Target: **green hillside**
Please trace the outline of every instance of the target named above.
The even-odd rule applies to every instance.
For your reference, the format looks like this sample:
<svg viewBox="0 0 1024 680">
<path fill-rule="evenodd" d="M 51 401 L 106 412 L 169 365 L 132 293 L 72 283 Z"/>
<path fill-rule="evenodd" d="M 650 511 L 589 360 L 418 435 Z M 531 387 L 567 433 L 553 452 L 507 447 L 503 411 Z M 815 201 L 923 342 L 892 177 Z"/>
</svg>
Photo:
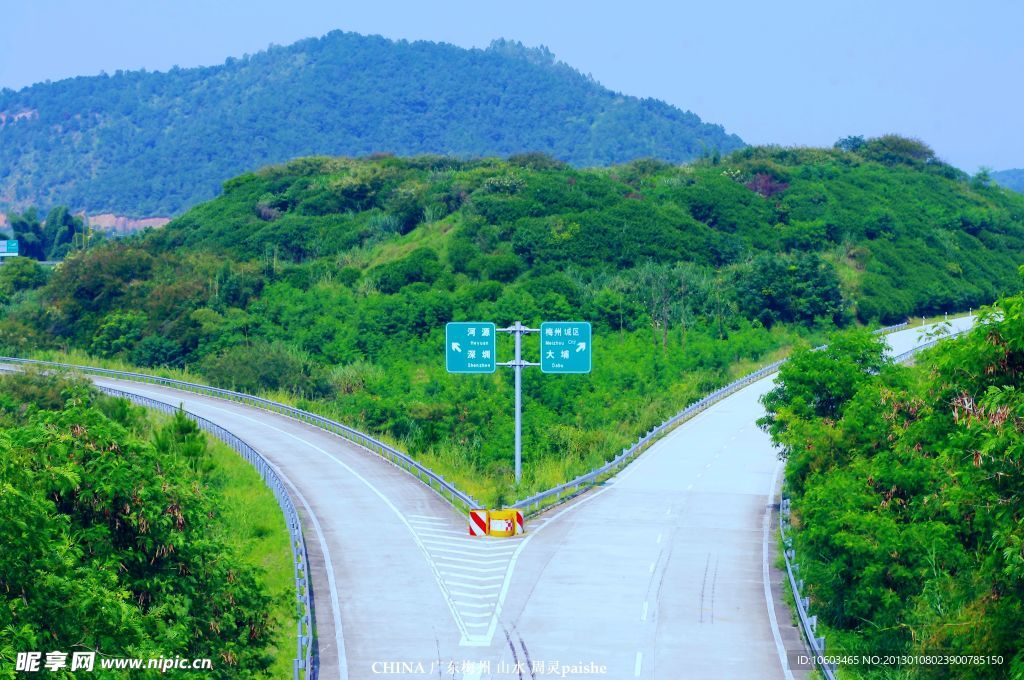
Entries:
<svg viewBox="0 0 1024 680">
<path fill-rule="evenodd" d="M 222 386 L 302 394 L 308 407 L 391 438 L 486 500 L 551 485 L 615 454 L 632 439 L 702 394 L 797 342 L 820 342 L 828 330 L 856 322 L 896 322 L 914 316 L 976 307 L 1017 286 L 1017 266 L 1024 257 L 1024 197 L 970 178 L 937 160 L 924 144 L 887 136 L 849 150 L 750 148 L 681 168 L 652 160 L 595 170 L 578 170 L 541 155 L 467 161 L 438 157 L 364 159 L 308 158 L 246 174 L 225 183 L 223 196 L 197 207 L 162 229 L 74 253 L 43 283 L 29 260 L 0 267 L 0 350 L 24 354 L 41 348 L 72 349 L 141 366 L 171 366 Z M 511 490 L 511 375 L 449 376 L 443 366 L 443 324 L 454 319 L 499 322 L 585 319 L 594 323 L 594 372 L 588 376 L 554 376 L 528 371 L 525 380 L 525 488 Z M 527 358 L 536 359 L 536 346 L 526 339 Z"/>
<path fill-rule="evenodd" d="M 92 213 L 111 212 L 133 216 L 172 215 L 215 195 L 223 181 L 252 168 L 314 154 L 359 156 L 379 152 L 402 154 L 440 153 L 461 156 L 505 155 L 531 150 L 542 151 L 579 166 L 608 165 L 651 155 L 676 162 L 742 147 L 742 140 L 692 114 L 656 100 L 621 96 L 555 59 L 545 48 L 531 49 L 500 39 L 484 51 L 428 42 L 410 43 L 335 31 L 321 38 L 305 40 L 206 68 L 176 69 L 163 73 L 136 71 L 42 83 L 18 91 L 0 90 L 0 210 L 37 205 L 45 211 L 59 204 Z"/>
<path fill-rule="evenodd" d="M 1015 191 L 1024 193 L 1024 169 L 1011 169 L 1007 170 L 990 172 L 990 177 L 998 184 L 1004 187 Z"/>
</svg>

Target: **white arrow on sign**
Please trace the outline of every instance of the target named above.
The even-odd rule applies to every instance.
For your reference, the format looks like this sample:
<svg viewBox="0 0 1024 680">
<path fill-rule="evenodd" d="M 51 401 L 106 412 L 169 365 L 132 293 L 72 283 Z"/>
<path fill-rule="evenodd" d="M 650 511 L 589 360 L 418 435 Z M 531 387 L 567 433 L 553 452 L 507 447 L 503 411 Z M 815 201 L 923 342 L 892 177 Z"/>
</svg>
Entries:
<svg viewBox="0 0 1024 680">
<path fill-rule="evenodd" d="M 451 349 L 456 352 L 462 352 L 462 350 L 460 344 L 456 342 L 452 342 L 454 343 L 451 343 Z"/>
<path fill-rule="evenodd" d="M 582 342 L 577 345 L 576 352 L 581 352 L 585 350 L 586 348 L 586 342 Z"/>
</svg>

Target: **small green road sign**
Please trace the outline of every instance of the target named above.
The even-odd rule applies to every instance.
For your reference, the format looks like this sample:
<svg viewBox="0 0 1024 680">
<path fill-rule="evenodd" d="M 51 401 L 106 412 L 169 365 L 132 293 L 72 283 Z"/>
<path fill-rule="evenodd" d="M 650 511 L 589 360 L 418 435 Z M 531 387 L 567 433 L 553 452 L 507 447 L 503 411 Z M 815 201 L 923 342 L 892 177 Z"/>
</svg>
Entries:
<svg viewBox="0 0 1024 680">
<path fill-rule="evenodd" d="M 543 322 L 540 329 L 541 369 L 543 373 L 590 373 L 592 364 L 591 327 L 590 322 Z"/>
<path fill-rule="evenodd" d="M 493 373 L 496 369 L 496 341 L 495 324 L 488 322 L 451 322 L 446 325 L 446 338 L 445 342 L 447 371 L 451 373 Z"/>
<path fill-rule="evenodd" d="M 0 257 L 13 256 L 17 256 L 19 252 L 18 247 L 18 240 L 0 240 Z"/>
</svg>

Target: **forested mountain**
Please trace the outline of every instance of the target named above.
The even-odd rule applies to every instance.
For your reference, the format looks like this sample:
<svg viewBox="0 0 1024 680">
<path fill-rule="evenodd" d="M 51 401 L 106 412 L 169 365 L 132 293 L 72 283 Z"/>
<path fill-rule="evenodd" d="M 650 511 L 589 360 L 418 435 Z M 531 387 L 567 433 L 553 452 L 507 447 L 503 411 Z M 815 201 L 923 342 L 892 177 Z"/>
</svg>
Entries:
<svg viewBox="0 0 1024 680">
<path fill-rule="evenodd" d="M 977 307 L 1018 286 L 1017 266 L 1024 257 L 1024 197 L 967 175 L 938 161 L 926 144 L 897 137 L 860 140 L 854 150 L 751 148 L 681 167 L 648 160 L 602 169 L 580 170 L 541 155 L 466 161 L 443 157 L 353 159 L 318 157 L 270 167 L 226 181 L 223 196 L 195 208 L 160 230 L 72 253 L 47 279 L 27 259 L 0 266 L 0 351 L 24 354 L 43 348 L 69 348 L 142 366 L 186 367 L 201 380 L 251 391 L 278 390 L 304 396 L 311 408 L 391 438 L 487 502 L 555 483 L 592 466 L 709 389 L 793 342 L 821 342 L 827 330 L 855 322 L 896 322 L 917 315 Z M 444 324 L 454 319 L 499 322 L 586 319 L 594 324 L 594 372 L 586 376 L 524 376 L 525 488 L 510 488 L 511 397 L 509 376 L 450 376 L 443 369 Z"/>
<path fill-rule="evenodd" d="M 676 162 L 742 147 L 741 139 L 661 101 L 619 95 L 553 58 L 549 51 L 502 40 L 481 51 L 427 42 L 397 42 L 336 31 L 318 39 L 310 39 L 206 68 L 174 69 L 166 73 L 126 72 L 37 84 L 19 91 L 0 90 L 0 209 L 69 205 L 73 209 L 135 216 L 171 215 L 215 195 L 223 181 L 248 169 L 312 154 L 360 156 L 377 152 L 482 156 L 540 151 L 579 166 L 607 165 L 650 156 Z"/>
<path fill-rule="evenodd" d="M 1024 169 L 1011 169 L 1007 170 L 990 172 L 991 179 L 1002 186 L 1015 191 L 1024 193 Z"/>
</svg>

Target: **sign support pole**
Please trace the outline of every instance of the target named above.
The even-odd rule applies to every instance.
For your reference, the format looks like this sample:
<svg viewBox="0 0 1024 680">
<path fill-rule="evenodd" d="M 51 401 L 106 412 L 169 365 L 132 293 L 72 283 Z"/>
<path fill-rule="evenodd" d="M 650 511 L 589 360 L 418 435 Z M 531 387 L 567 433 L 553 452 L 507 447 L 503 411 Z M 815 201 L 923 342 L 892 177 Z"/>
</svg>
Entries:
<svg viewBox="0 0 1024 680">
<path fill-rule="evenodd" d="M 514 449 L 515 467 L 515 482 L 517 486 L 521 481 L 521 461 L 522 439 L 521 433 L 522 419 L 521 413 L 522 409 L 521 386 L 522 368 L 528 366 L 539 366 L 539 363 L 523 361 L 521 355 L 521 341 L 522 335 L 533 332 L 538 332 L 539 329 L 526 327 L 517 320 L 513 326 L 497 329 L 498 332 L 512 333 L 514 337 L 514 343 L 515 357 L 513 361 L 507 362 L 501 362 L 497 365 L 512 367 L 514 371 L 515 409 L 514 419 L 515 423 Z"/>
<path fill-rule="evenodd" d="M 515 482 L 518 486 L 521 480 L 521 428 L 522 424 L 521 411 L 521 383 L 522 377 L 521 354 L 521 343 L 522 333 L 517 331 L 514 335 L 515 357 L 514 375 L 515 403 L 514 447 L 515 451 Z"/>
</svg>

